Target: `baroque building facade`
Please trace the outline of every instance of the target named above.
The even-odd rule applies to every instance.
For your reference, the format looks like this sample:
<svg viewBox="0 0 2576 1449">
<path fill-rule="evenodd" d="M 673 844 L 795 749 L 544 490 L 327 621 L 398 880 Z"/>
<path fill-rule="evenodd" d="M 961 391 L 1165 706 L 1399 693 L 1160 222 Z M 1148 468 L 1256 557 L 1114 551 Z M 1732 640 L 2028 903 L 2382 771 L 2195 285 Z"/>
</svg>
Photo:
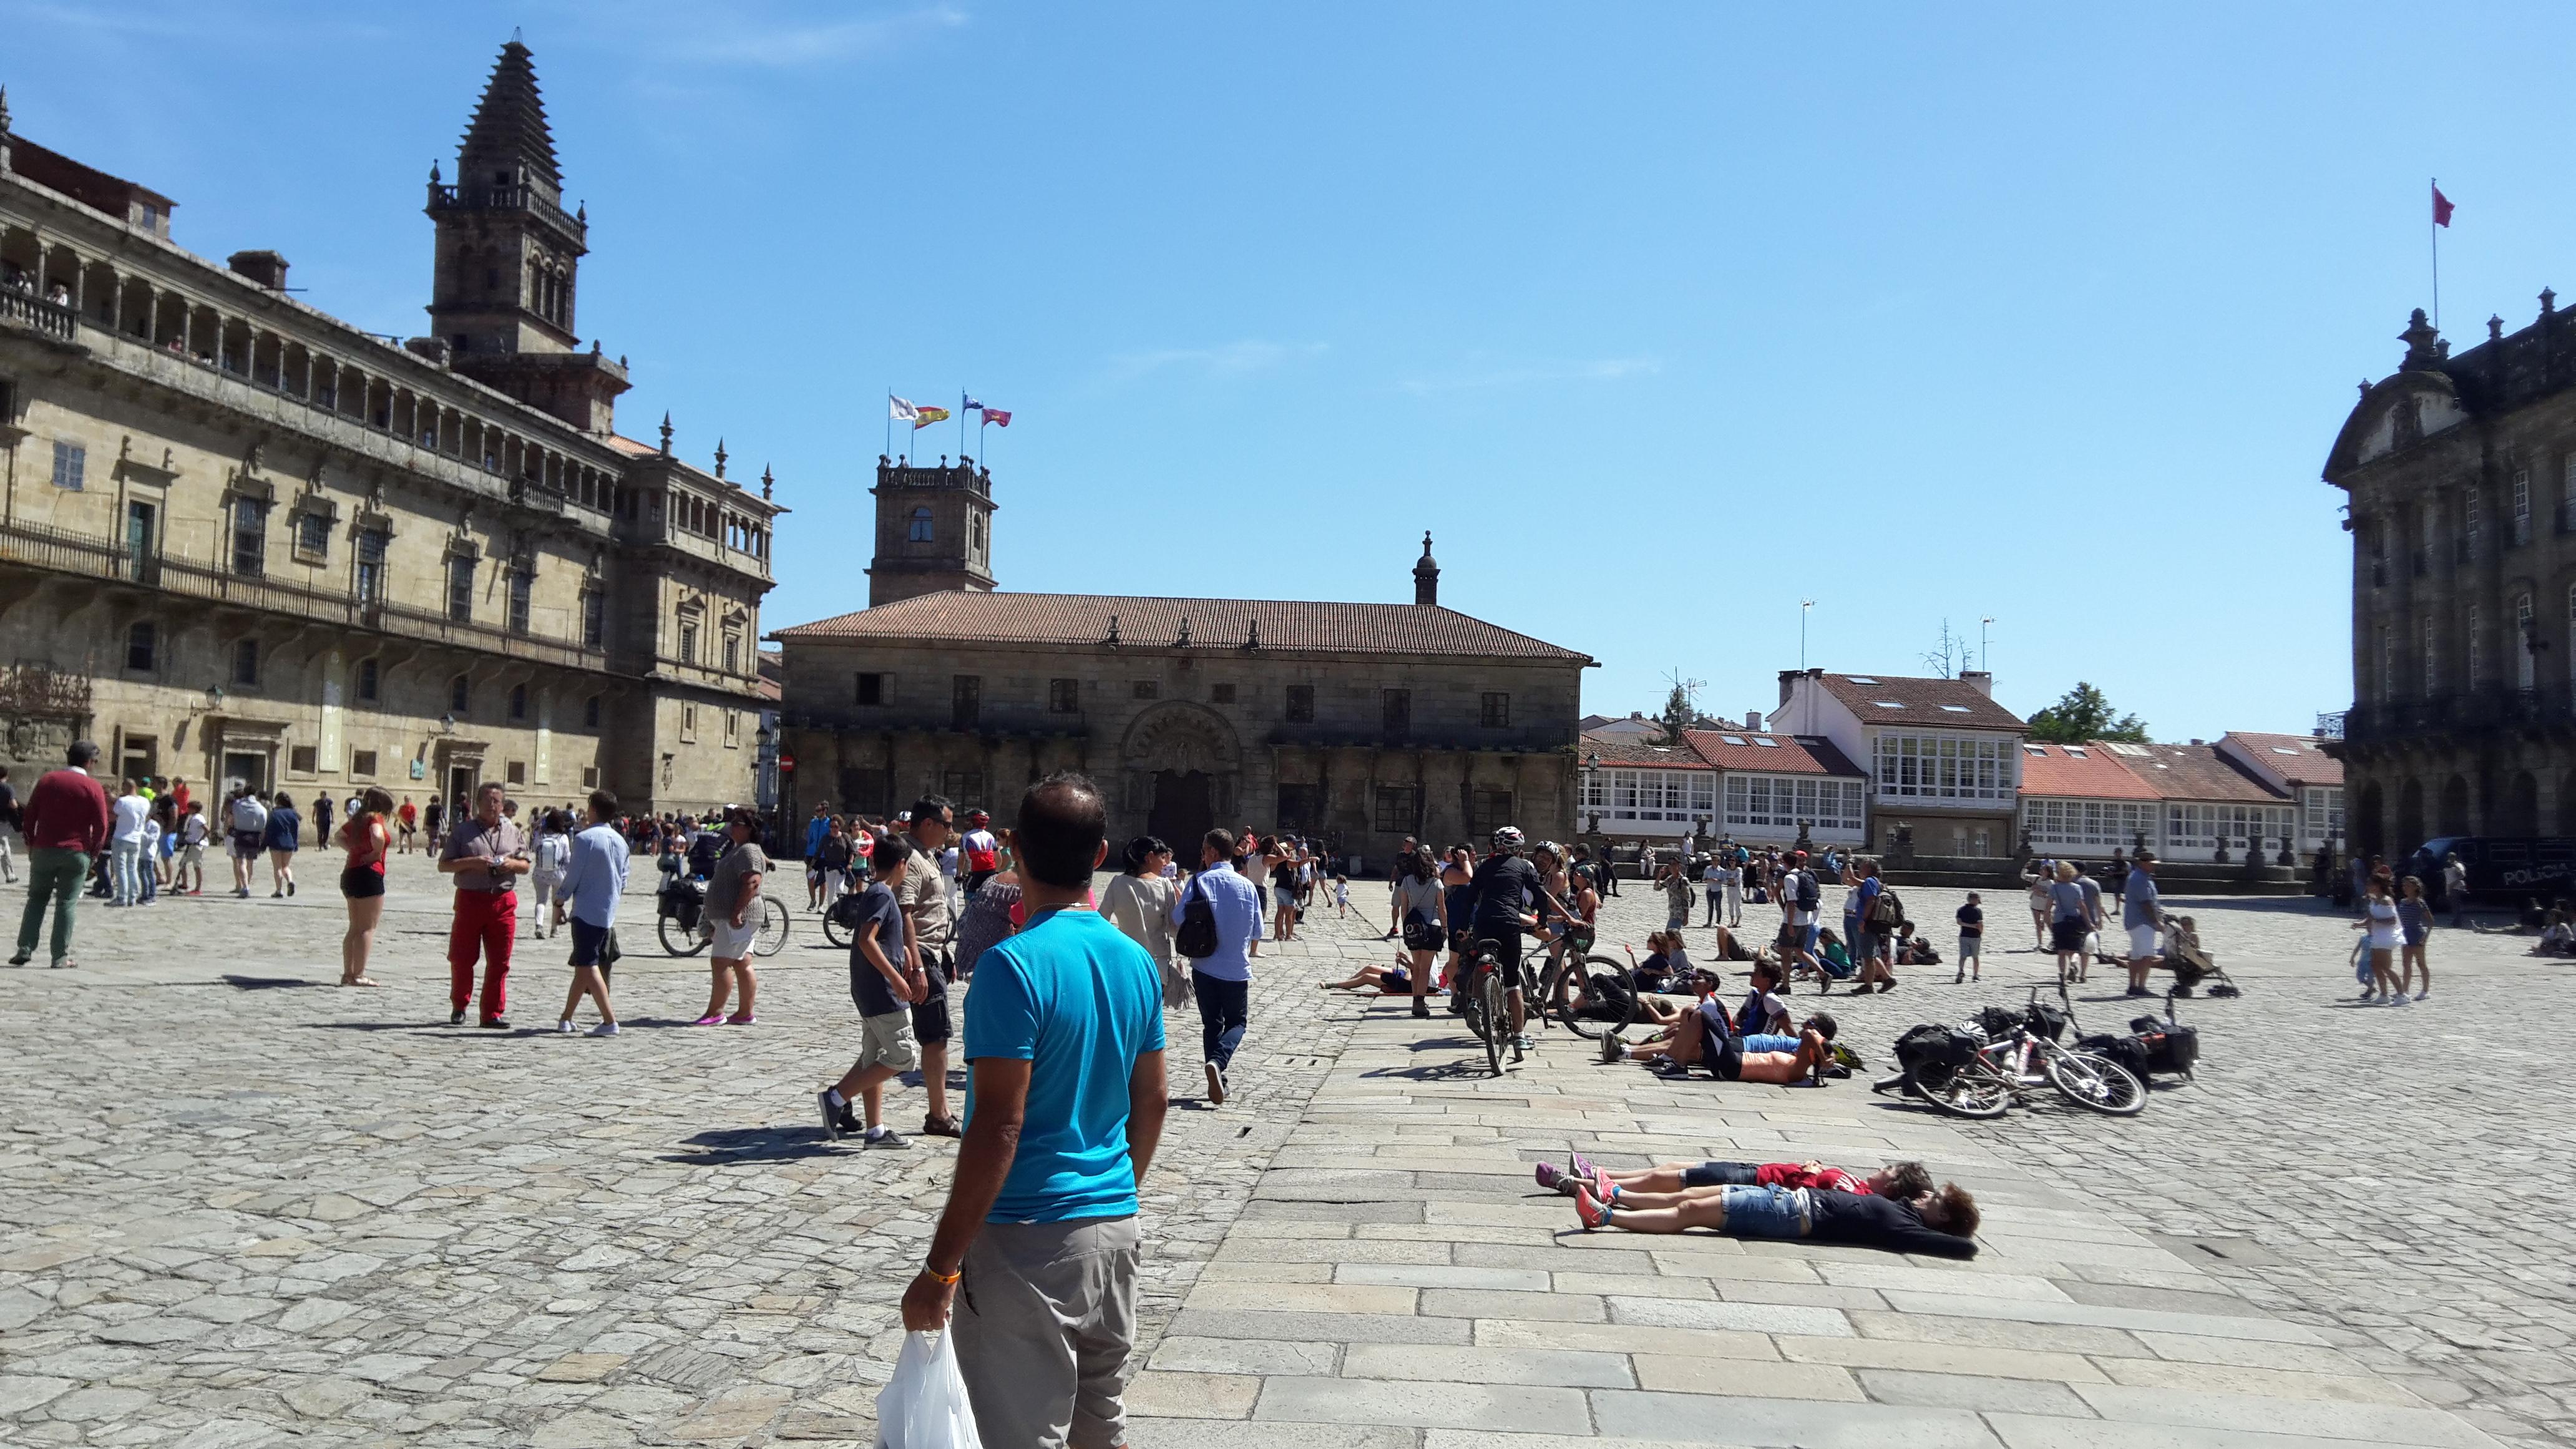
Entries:
<svg viewBox="0 0 2576 1449">
<path fill-rule="evenodd" d="M 1080 769 L 1103 785 L 1115 840 L 1150 832 L 1182 846 L 1216 825 L 1316 835 L 1379 870 L 1407 835 L 1444 845 L 1517 823 L 1533 840 L 1575 833 L 1576 721 L 1586 656 L 1441 607 L 1429 537 L 1414 568 L 1415 602 L 1387 604 L 998 592 L 990 567 L 991 477 L 968 460 L 932 468 L 879 459 L 876 488 L 877 544 L 867 609 L 777 631 L 785 672 L 781 709 L 789 809 L 891 812 L 932 791 L 1007 820 L 1025 784 L 1057 769 Z"/>
<path fill-rule="evenodd" d="M 2343 759 L 2345 823 L 2353 850 L 2396 858 L 2428 839 L 2454 835 L 2576 834 L 2576 455 L 2576 320 L 2543 291 L 2538 319 L 2512 334 L 2492 317 L 2486 342 L 2454 356 L 2419 309 L 2400 338 L 2407 347 L 2397 373 L 2362 387 L 2322 470 L 2325 481 L 2346 491 L 2353 548 L 2352 625 L 2354 700 L 2330 749 Z"/>
<path fill-rule="evenodd" d="M 658 447 L 617 434 L 613 415 L 627 367 L 573 330 L 587 212 L 568 212 L 529 52 L 515 41 L 503 49 L 462 142 L 452 183 L 433 170 L 425 205 L 436 235 L 430 334 L 400 342 L 363 332 L 292 297 L 276 252 L 240 251 L 221 266 L 172 242 L 169 199 L 15 135 L 0 97 L 0 653 L 0 758 L 49 766 L 74 734 L 97 738 L 113 770 L 337 795 L 373 784 L 423 803 L 491 778 L 536 801 L 570 800 L 603 783 L 636 808 L 697 808 L 751 799 L 761 740 L 758 607 L 770 584 L 771 488 L 727 479 L 721 443 L 711 472 L 675 457 L 666 415 Z"/>
</svg>

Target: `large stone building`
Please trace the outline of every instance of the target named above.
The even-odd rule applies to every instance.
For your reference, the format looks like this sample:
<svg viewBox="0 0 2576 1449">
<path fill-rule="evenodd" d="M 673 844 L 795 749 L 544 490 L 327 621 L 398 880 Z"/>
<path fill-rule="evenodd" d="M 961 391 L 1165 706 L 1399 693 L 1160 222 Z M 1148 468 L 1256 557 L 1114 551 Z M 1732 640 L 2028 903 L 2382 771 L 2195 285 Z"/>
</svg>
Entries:
<svg viewBox="0 0 2576 1449">
<path fill-rule="evenodd" d="M 2576 834 L 2576 455 L 2576 315 L 2555 310 L 2553 294 L 2543 291 L 2539 318 L 2513 334 L 2491 318 L 2486 342 L 2455 356 L 2418 310 L 2400 339 L 2407 345 L 2399 372 L 2363 388 L 2322 470 L 2326 481 L 2346 491 L 2354 551 L 2352 613 L 2354 703 L 2343 719 L 2342 754 L 2351 847 L 2394 857 L 2433 836 Z"/>
<path fill-rule="evenodd" d="M 221 266 L 173 244 L 170 200 L 13 134 L 0 103 L 0 660 L 0 758 L 51 763 L 72 734 L 96 736 L 115 769 L 335 793 L 372 783 L 424 800 L 488 776 L 545 801 L 605 783 L 639 806 L 697 807 L 750 798 L 759 743 L 758 621 L 776 505 L 737 482 L 674 457 L 667 416 L 658 447 L 617 435 L 613 411 L 627 368 L 574 330 L 587 212 L 565 212 L 558 164 L 526 47 L 506 46 L 466 130 L 453 182 L 433 171 L 425 199 L 436 239 L 428 335 L 397 344 L 324 314 L 289 295 L 277 253 L 243 250 Z"/>
<path fill-rule="evenodd" d="M 995 592 L 990 563 L 991 475 L 967 462 L 930 468 L 879 460 L 876 555 L 870 571 L 871 608 L 778 631 L 785 658 L 783 717 L 790 807 L 887 812 L 930 790 L 1007 817 L 1025 783 L 1059 768 L 1082 769 L 1104 784 L 1114 836 L 1148 831 L 1184 843 L 1217 823 L 1316 833 L 1378 868 L 1406 834 L 1446 844 L 1515 822 L 1534 838 L 1573 834 L 1576 724 L 1584 656 L 1441 607 L 1427 535 L 1411 605 Z"/>
</svg>

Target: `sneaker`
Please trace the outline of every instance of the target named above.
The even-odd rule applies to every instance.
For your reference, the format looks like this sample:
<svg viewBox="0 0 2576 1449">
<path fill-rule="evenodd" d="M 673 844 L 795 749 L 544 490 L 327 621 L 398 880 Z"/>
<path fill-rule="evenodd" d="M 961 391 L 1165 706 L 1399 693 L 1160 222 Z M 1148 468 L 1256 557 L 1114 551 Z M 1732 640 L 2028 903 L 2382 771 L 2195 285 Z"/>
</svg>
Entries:
<svg viewBox="0 0 2576 1449">
<path fill-rule="evenodd" d="M 2413 1000 L 2420 1002 L 2426 999 L 2429 994 L 2429 988 L 2419 991 L 2414 995 Z"/>
<path fill-rule="evenodd" d="M 1551 1191 L 1570 1192 L 1573 1186 L 1573 1181 L 1566 1172 L 1552 1163 L 1542 1162 L 1535 1165 L 1534 1179 L 1540 1188 Z"/>
<path fill-rule="evenodd" d="M 51 969 L 74 969 L 77 963 L 70 957 L 53 959 L 50 963 Z"/>
<path fill-rule="evenodd" d="M 863 1146 L 869 1148 L 905 1149 L 909 1146 L 908 1140 L 889 1128 L 881 1126 L 873 1129 L 865 1129 L 863 1133 Z"/>
<path fill-rule="evenodd" d="M 1609 1209 L 1597 1201 L 1588 1193 L 1578 1190 L 1574 1199 L 1578 1220 L 1586 1231 L 1596 1230 L 1606 1225 L 1610 1217 Z"/>
<path fill-rule="evenodd" d="M 1411 1008 L 1411 1016 L 1415 1019 L 1429 1019 L 1431 1014 L 1426 1001 L 1416 999 Z"/>
<path fill-rule="evenodd" d="M 1591 1161 L 1569 1146 L 1568 1170 L 1571 1175 L 1580 1179 L 1606 1181 L 1606 1175 Z"/>
<path fill-rule="evenodd" d="M 2373 990 L 2366 988 L 2359 993 L 2356 999 L 2362 1002 L 2371 1002 L 2376 994 Z"/>
<path fill-rule="evenodd" d="M 448 1023 L 452 1026 L 462 1025 L 465 1019 L 466 1013 L 464 1008 L 460 1007 L 453 1010 Z"/>
<path fill-rule="evenodd" d="M 511 1030 L 511 1024 L 505 1017 L 495 1016 L 481 1020 L 480 1024 L 483 1029 L 492 1030 Z"/>
<path fill-rule="evenodd" d="M 712 1013 L 699 1017 L 690 1024 L 694 1026 L 707 1026 L 722 1023 L 725 1019 L 721 1013 Z"/>
<path fill-rule="evenodd" d="M 2400 990 L 2389 997 L 2387 1004 L 2393 1006 L 2403 1006 L 2411 1004 L 2411 998 Z"/>
<path fill-rule="evenodd" d="M 1954 984 L 1964 984 L 1966 981 L 1965 973 L 1962 973 L 1954 977 Z"/>
<path fill-rule="evenodd" d="M 956 1118 L 948 1116 L 925 1115 L 921 1135 L 951 1138 L 962 1138 L 962 1129 Z"/>
<path fill-rule="evenodd" d="M 296 894 L 296 886 L 294 882 L 290 880 L 287 884 L 285 888 L 287 896 L 291 897 Z"/>
<path fill-rule="evenodd" d="M 15 967 L 22 967 L 28 965 L 32 958 L 31 953 L 25 952 L 19 952 L 9 958 L 8 964 Z"/>
<path fill-rule="evenodd" d="M 1611 1064 L 1624 1060 L 1628 1052 L 1624 1043 L 1616 1036 L 1605 1034 L 1601 1040 L 1600 1059 L 1603 1064 Z"/>
<path fill-rule="evenodd" d="M 602 1037 L 616 1037 L 619 1033 L 619 1023 L 612 1021 L 604 1021 L 591 1028 L 587 1035 L 595 1038 Z"/>
<path fill-rule="evenodd" d="M 1524 1053 L 1535 1049 L 1536 1043 L 1533 1037 L 1526 1032 L 1515 1034 L 1512 1043 L 1516 1054 Z"/>
<path fill-rule="evenodd" d="M 817 1093 L 816 1101 L 828 1138 L 838 1140 L 843 1134 L 841 1122 L 848 1112 L 848 1104 L 840 1098 L 836 1088 L 827 1088 Z"/>
<path fill-rule="evenodd" d="M 1226 1084 L 1223 1070 L 1213 1061 L 1203 1062 L 1206 1084 L 1206 1101 L 1213 1106 L 1223 1104 L 1226 1099 Z"/>
<path fill-rule="evenodd" d="M 577 1029 L 571 1019 L 567 1018 L 559 1020 L 556 1030 L 558 1034 L 567 1035 L 574 1035 Z"/>
<path fill-rule="evenodd" d="M 739 1026 L 757 1024 L 757 1019 L 755 1015 L 748 1013 L 738 1013 L 724 1019 L 726 1024 Z"/>
</svg>

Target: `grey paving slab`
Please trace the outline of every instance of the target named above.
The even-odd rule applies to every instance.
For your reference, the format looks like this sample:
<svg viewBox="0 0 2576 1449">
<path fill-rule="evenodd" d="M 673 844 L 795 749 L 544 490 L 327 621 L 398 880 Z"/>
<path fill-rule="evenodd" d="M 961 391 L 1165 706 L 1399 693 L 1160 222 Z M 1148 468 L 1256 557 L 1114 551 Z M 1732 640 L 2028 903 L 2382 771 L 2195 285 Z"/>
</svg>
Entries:
<svg viewBox="0 0 2576 1449">
<path fill-rule="evenodd" d="M 1256 1420 L 1527 1431 L 1584 1435 L 1592 1428 L 1583 1390 L 1502 1384 L 1394 1382 L 1332 1378 L 1275 1377 L 1266 1380 L 1253 1416 Z"/>
<path fill-rule="evenodd" d="M 1593 1391 L 1591 1398 L 1594 1417 L 1602 1434 L 1668 1442 L 1699 1444 L 1795 1444 L 1804 1449 L 1882 1449 L 1895 1442 L 1913 1449 L 1994 1449 L 1998 1440 L 1977 1415 L 1961 1411 L 1871 1404 L 1738 1397 L 1715 1401 L 1699 1395 L 1650 1392 Z"/>
</svg>

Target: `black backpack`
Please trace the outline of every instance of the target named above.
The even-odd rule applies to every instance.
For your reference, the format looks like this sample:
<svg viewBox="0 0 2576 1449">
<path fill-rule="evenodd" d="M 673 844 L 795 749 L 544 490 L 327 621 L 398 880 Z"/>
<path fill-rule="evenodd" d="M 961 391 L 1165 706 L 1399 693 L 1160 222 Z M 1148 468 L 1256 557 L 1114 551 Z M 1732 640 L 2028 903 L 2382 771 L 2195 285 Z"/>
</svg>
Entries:
<svg viewBox="0 0 2576 1449">
<path fill-rule="evenodd" d="M 1195 960 L 1214 956 L 1221 944 L 1212 904 L 1204 895 L 1200 879 L 1193 878 L 1184 907 L 1182 920 L 1174 936 L 1175 948 L 1184 956 Z"/>
<path fill-rule="evenodd" d="M 1801 868 L 1797 873 L 1797 883 L 1795 899 L 1797 909 L 1804 911 L 1814 911 L 1820 907 L 1820 888 L 1817 877 L 1812 870 Z"/>
</svg>

